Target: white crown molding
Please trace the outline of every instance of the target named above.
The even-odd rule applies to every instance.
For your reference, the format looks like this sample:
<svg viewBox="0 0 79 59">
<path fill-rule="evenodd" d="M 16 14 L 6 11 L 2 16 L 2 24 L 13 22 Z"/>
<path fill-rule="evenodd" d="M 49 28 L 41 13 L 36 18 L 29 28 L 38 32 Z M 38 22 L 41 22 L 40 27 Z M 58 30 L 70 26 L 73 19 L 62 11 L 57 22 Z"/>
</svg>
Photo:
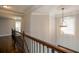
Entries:
<svg viewBox="0 0 79 59">
<path fill-rule="evenodd" d="M 0 12 L 0 16 L 3 17 L 10 19 L 15 19 L 16 16 L 14 15 L 9 14 Z"/>
<path fill-rule="evenodd" d="M 7 9 L 2 7 L 0 7 L 0 10 L 2 10 L 11 12 L 19 14 L 25 14 L 22 12 L 16 11 L 11 9 Z"/>
<path fill-rule="evenodd" d="M 5 9 L 0 8 L 0 12 L 3 13 L 13 15 L 19 15 L 20 16 L 25 14 L 21 13 L 23 14 L 15 12 Z"/>
<path fill-rule="evenodd" d="M 11 36 L 11 34 L 3 34 L 5 35 L 0 35 L 0 37 L 7 36 Z"/>
<path fill-rule="evenodd" d="M 34 5 L 28 8 L 28 9 L 24 11 L 25 13 L 23 14 L 28 14 L 30 12 L 31 13 L 35 11 L 37 9 L 43 6 L 38 5 Z"/>
<path fill-rule="evenodd" d="M 22 17 L 24 14 L 15 13 L 13 12 L 2 9 L 0 9 L 0 16 L 5 17 L 11 19 L 16 19 L 14 18 L 18 16 Z"/>
<path fill-rule="evenodd" d="M 49 15 L 49 13 L 45 13 L 39 12 L 35 12 L 31 14 L 34 15 Z"/>
</svg>

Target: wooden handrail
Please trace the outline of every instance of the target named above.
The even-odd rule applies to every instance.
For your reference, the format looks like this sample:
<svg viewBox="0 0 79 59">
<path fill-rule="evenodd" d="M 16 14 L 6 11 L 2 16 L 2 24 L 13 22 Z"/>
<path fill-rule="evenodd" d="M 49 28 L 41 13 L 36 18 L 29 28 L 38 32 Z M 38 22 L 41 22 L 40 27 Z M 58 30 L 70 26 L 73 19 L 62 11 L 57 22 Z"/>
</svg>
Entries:
<svg viewBox="0 0 79 59">
<path fill-rule="evenodd" d="M 50 44 L 50 43 L 44 41 L 33 37 L 27 34 L 16 31 L 17 33 L 21 33 L 20 34 L 25 36 L 26 37 L 30 38 L 32 40 L 44 45 L 50 48 L 55 50 L 56 51 L 60 52 L 61 53 L 76 53 L 78 52 L 70 49 L 69 49 L 62 47 L 65 49 L 59 48 L 59 44 L 58 46 Z"/>
<path fill-rule="evenodd" d="M 66 47 L 59 45 L 58 46 L 58 47 L 69 50 L 70 51 L 74 52 L 79 53 L 79 52 Z"/>
<path fill-rule="evenodd" d="M 62 49 L 57 46 L 51 44 L 47 42 L 41 40 L 33 37 L 29 35 L 25 34 L 24 35 L 32 40 L 33 40 L 42 44 L 46 46 L 55 50 L 59 52 L 66 53 L 70 53 L 75 52 L 76 54 L 76 51 L 72 51 L 68 50 L 70 51 Z"/>
</svg>

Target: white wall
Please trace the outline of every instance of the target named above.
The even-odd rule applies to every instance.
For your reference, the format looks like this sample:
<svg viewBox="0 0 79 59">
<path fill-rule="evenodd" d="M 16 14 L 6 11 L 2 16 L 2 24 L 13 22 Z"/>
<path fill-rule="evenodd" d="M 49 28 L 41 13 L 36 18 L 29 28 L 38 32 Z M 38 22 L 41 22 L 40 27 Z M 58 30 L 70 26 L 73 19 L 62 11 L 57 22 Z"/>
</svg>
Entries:
<svg viewBox="0 0 79 59">
<path fill-rule="evenodd" d="M 14 26 L 14 20 L 9 19 L 5 18 L 6 19 L 0 18 L 0 36 L 6 36 L 11 35 L 11 28 L 15 27 Z"/>
<path fill-rule="evenodd" d="M 22 24 L 22 28 L 25 32 L 26 33 L 30 34 L 30 24 L 31 16 L 30 12 L 26 13 L 25 13 L 23 17 Z"/>
<path fill-rule="evenodd" d="M 76 17 L 76 26 L 75 24 L 76 28 L 75 26 L 76 30 L 75 33 L 76 31 L 76 41 L 75 39 L 76 43 L 76 50 L 79 51 L 79 46 L 78 48 L 79 44 L 79 14 L 77 14 Z"/>
<path fill-rule="evenodd" d="M 50 43 L 54 44 L 55 46 L 57 43 L 57 36 L 56 38 L 57 33 L 56 26 L 56 22 L 55 15 L 51 15 L 50 13 L 49 18 L 49 35 Z"/>
<path fill-rule="evenodd" d="M 48 41 L 49 39 L 49 15 L 31 15 L 31 24 L 30 22 L 31 26 L 30 28 L 31 34 L 31 35 L 42 40 L 44 40 Z"/>
</svg>

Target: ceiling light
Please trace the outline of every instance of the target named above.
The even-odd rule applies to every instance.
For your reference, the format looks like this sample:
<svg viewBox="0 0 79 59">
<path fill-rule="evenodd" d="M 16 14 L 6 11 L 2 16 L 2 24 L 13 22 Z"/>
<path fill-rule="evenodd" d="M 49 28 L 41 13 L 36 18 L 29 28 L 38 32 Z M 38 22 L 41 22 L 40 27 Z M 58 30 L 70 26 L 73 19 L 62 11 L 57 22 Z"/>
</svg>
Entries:
<svg viewBox="0 0 79 59">
<path fill-rule="evenodd" d="M 62 12 L 61 23 L 60 27 L 67 27 L 66 23 L 65 25 L 64 16 L 64 8 L 61 8 Z"/>
<path fill-rule="evenodd" d="M 3 6 L 3 8 L 11 8 L 8 6 Z"/>
</svg>

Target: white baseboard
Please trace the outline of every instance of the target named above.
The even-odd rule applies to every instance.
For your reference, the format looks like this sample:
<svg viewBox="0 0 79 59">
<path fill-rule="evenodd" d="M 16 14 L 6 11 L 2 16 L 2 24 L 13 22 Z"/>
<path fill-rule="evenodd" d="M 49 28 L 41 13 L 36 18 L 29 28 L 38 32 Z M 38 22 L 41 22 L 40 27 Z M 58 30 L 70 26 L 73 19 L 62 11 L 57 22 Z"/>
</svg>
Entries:
<svg viewBox="0 0 79 59">
<path fill-rule="evenodd" d="M 11 34 L 3 34 L 5 35 L 0 35 L 0 37 L 7 36 L 11 36 Z"/>
</svg>

